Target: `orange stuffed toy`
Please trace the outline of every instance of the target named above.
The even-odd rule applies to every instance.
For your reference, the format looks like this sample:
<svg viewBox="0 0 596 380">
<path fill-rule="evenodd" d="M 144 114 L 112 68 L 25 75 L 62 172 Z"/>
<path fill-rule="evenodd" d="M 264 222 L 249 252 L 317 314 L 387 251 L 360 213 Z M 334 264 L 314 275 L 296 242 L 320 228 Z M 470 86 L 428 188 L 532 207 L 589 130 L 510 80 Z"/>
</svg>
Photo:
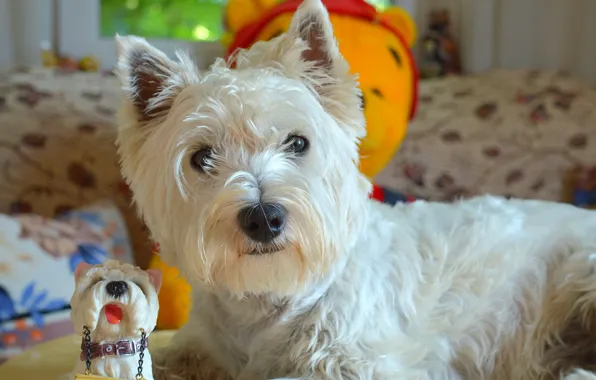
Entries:
<svg viewBox="0 0 596 380">
<path fill-rule="evenodd" d="M 368 135 L 360 144 L 361 171 L 370 178 L 374 178 L 390 161 L 405 136 L 409 120 L 415 114 L 417 94 L 417 71 L 410 49 L 416 37 L 415 25 L 406 12 L 399 8 L 392 6 L 381 13 L 363 0 L 322 0 L 328 10 L 340 50 L 349 63 L 353 72 L 359 73 Z M 222 41 L 228 48 L 228 55 L 238 48 L 248 48 L 257 41 L 270 39 L 283 33 L 288 29 L 293 14 L 302 0 L 289 0 L 281 2 L 274 0 L 230 0 L 225 11 L 225 23 L 227 32 Z M 163 269 L 163 283 L 160 295 L 160 311 L 157 327 L 162 328 L 179 328 L 187 319 L 190 306 L 190 288 L 176 270 L 166 267 L 155 254 L 150 266 Z M 381 189 L 376 187 L 373 198 L 378 199 Z"/>
</svg>

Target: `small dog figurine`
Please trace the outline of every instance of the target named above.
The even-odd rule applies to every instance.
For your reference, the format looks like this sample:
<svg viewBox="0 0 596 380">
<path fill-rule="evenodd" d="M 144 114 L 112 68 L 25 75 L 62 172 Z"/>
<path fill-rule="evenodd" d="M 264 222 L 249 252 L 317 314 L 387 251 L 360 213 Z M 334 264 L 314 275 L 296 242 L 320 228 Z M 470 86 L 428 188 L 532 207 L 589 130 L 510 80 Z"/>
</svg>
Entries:
<svg viewBox="0 0 596 380">
<path fill-rule="evenodd" d="M 76 331 L 83 333 L 80 356 L 77 361 L 71 379 L 93 379 L 97 376 L 127 380 L 139 379 L 152 380 L 152 360 L 147 348 L 149 335 L 155 328 L 159 306 L 157 296 L 161 283 L 161 271 L 154 269 L 144 271 L 129 264 L 124 264 L 114 260 L 108 260 L 104 264 L 94 266 L 84 263 L 79 264 L 75 271 L 76 288 L 71 300 L 71 318 Z"/>
<path fill-rule="evenodd" d="M 218 60 L 208 71 L 199 72 L 187 55 L 174 61 L 141 38 L 119 38 L 118 72 L 124 91 L 118 140 L 123 172 L 166 264 L 178 267 L 193 288 L 193 309 L 187 322 L 163 353 L 155 354 L 155 379 L 240 380 L 295 378 L 303 380 L 342 380 L 561 379 L 596 379 L 596 366 L 596 213 L 555 203 L 484 196 L 448 204 L 420 201 L 393 207 L 369 200 L 371 185 L 358 169 L 358 143 L 365 133 L 359 87 L 336 43 L 327 11 L 320 0 L 304 0 L 292 19 L 289 32 L 236 53 L 230 61 Z M 386 40 L 371 39 L 371 43 L 388 44 Z M 378 95 L 400 97 L 399 92 Z"/>
</svg>

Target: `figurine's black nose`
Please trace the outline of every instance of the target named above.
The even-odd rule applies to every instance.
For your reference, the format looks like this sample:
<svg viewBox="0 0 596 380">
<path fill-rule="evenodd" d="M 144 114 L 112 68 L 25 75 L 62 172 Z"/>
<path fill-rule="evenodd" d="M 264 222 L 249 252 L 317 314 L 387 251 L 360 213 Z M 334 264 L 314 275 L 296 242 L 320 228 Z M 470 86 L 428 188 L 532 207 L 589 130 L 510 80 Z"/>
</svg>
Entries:
<svg viewBox="0 0 596 380">
<path fill-rule="evenodd" d="M 242 209 L 238 214 L 238 222 L 242 230 L 247 236 L 255 241 L 262 243 L 268 243 L 281 234 L 286 224 L 287 211 L 281 204 L 265 203 L 263 204 L 258 204 Z"/>
<path fill-rule="evenodd" d="M 106 286 L 106 290 L 109 295 L 114 298 L 118 298 L 125 294 L 127 291 L 127 287 L 128 289 L 127 283 L 123 281 L 110 281 Z"/>
</svg>

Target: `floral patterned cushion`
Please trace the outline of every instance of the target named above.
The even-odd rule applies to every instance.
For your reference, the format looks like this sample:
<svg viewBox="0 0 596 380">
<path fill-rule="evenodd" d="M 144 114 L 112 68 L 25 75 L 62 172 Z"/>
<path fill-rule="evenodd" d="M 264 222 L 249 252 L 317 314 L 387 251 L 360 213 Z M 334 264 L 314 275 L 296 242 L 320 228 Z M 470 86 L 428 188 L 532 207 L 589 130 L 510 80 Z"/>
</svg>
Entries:
<svg viewBox="0 0 596 380">
<path fill-rule="evenodd" d="M 98 264 L 109 258 L 114 258 L 125 262 L 134 263 L 126 226 L 122 216 L 118 209 L 112 202 L 102 201 L 85 208 L 72 210 L 54 219 L 50 219 L 34 214 L 0 215 L 0 337 L 0 361 L 40 342 L 74 332 L 69 317 L 69 304 L 74 288 L 74 268 L 82 261 L 92 264 Z"/>
<path fill-rule="evenodd" d="M 496 70 L 474 76 L 452 77 L 421 81 L 419 113 L 409 128 L 407 136 L 394 159 L 377 179 L 377 184 L 432 200 L 450 200 L 456 197 L 490 193 L 497 195 L 560 201 L 565 172 L 577 166 L 592 166 L 596 164 L 596 90 L 592 85 L 559 72 L 520 70 Z"/>
</svg>

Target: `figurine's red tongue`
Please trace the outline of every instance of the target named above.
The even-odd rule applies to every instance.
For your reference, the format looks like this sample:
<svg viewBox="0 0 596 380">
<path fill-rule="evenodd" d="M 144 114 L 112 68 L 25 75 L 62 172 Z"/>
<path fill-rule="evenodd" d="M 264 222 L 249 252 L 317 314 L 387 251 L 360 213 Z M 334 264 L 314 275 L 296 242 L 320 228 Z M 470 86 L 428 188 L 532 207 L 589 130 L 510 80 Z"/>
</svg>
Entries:
<svg viewBox="0 0 596 380">
<path fill-rule="evenodd" d="M 105 306 L 105 313 L 107 321 L 111 324 L 119 324 L 122 319 L 122 309 L 116 305 L 111 304 Z"/>
</svg>

